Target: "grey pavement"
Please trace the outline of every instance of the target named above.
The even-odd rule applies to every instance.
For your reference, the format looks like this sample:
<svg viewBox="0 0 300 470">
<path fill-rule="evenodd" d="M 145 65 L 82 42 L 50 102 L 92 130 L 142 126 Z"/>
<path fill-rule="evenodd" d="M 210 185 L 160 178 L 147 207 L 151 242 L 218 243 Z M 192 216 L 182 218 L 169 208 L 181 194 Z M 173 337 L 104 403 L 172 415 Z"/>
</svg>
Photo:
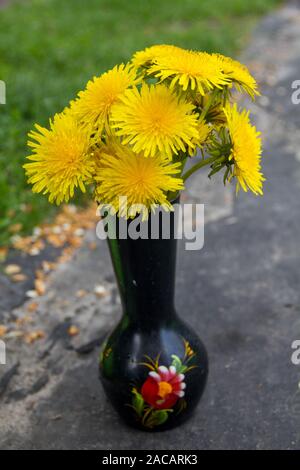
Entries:
<svg viewBox="0 0 300 470">
<path fill-rule="evenodd" d="M 263 96 L 252 107 L 257 124 L 265 136 L 264 168 L 267 179 L 264 198 L 241 194 L 236 199 L 233 188 L 223 188 L 219 180 L 209 181 L 202 175 L 194 177 L 186 195 L 188 200 L 203 202 L 206 207 L 205 247 L 199 252 L 185 251 L 182 243 L 179 247 L 177 286 L 177 310 L 199 334 L 208 349 L 210 360 L 210 376 L 204 396 L 193 418 L 180 428 L 162 433 L 146 433 L 128 428 L 121 422 L 104 395 L 97 376 L 97 360 L 99 345 L 120 316 L 120 304 L 105 242 L 98 241 L 97 251 L 91 251 L 87 246 L 95 236 L 93 232 L 86 234 L 86 243 L 69 263 L 63 264 L 52 274 L 46 294 L 38 299 L 39 307 L 35 314 L 36 326 L 46 332 L 46 339 L 29 346 L 17 339 L 8 340 L 8 364 L 0 367 L 0 447 L 6 449 L 253 449 L 300 449 L 300 368 L 291 363 L 291 343 L 300 337 L 300 226 L 299 222 L 300 198 L 300 107 L 291 103 L 291 83 L 300 77 L 300 7 L 295 3 L 275 12 L 261 22 L 244 57 L 260 80 Z M 23 315 L 27 304 L 19 293 L 17 305 L 2 307 L 2 316 L 9 321 Z M 72 338 L 66 333 L 70 324 L 77 324 L 81 334 Z M 95 296 L 94 287 L 99 284 L 104 287 L 102 297 Z M 81 288 L 90 292 L 79 299 L 75 294 Z"/>
</svg>

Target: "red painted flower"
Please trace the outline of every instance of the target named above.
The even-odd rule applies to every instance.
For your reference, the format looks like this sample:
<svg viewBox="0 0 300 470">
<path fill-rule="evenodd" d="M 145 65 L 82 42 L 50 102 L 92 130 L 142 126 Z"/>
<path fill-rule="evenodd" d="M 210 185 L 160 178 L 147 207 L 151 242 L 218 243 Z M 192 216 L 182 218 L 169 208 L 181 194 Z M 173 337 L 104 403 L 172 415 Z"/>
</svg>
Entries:
<svg viewBox="0 0 300 470">
<path fill-rule="evenodd" d="M 160 366 L 157 371 L 150 371 L 148 377 L 142 386 L 141 393 L 144 399 L 148 404 L 157 409 L 168 409 L 173 407 L 179 398 L 184 397 L 186 385 L 183 381 L 184 379 L 184 374 L 178 374 L 175 367 L 171 366 L 168 368 L 164 366 Z"/>
</svg>

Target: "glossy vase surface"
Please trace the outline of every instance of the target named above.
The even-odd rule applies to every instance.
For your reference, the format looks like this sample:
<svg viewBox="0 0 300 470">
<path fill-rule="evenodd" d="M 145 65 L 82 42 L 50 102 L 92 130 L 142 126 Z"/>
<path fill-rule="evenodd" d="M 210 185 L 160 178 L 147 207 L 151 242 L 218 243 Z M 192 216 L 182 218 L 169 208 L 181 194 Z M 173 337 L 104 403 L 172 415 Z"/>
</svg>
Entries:
<svg viewBox="0 0 300 470">
<path fill-rule="evenodd" d="M 100 378 L 108 397 L 116 410 L 129 425 L 150 431 L 167 430 L 182 423 L 192 414 L 204 390 L 208 372 L 208 363 L 207 354 L 204 346 L 194 331 L 180 319 L 174 307 L 174 296 L 177 240 L 175 239 L 174 214 L 171 212 L 169 221 L 170 227 L 170 237 L 164 240 L 160 232 L 157 239 L 137 239 L 116 237 L 107 239 L 119 288 L 123 311 L 123 315 L 119 323 L 103 345 L 100 356 Z M 151 232 L 151 218 L 146 223 Z M 191 295 L 187 290 L 186 295 Z"/>
</svg>

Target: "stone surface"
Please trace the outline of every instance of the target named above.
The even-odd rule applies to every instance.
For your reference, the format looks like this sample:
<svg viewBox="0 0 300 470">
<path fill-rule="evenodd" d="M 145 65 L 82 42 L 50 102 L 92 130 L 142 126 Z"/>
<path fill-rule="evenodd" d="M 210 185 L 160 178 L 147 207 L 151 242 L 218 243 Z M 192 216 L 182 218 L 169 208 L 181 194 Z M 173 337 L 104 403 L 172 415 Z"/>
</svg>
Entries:
<svg viewBox="0 0 300 470">
<path fill-rule="evenodd" d="M 8 341 L 8 365 L 0 367 L 0 398 L 1 404 L 0 447 L 7 449 L 287 449 L 300 448 L 300 368 L 291 363 L 291 343 L 300 337 L 300 226 L 299 222 L 300 168 L 299 137 L 300 107 L 291 103 L 291 81 L 300 78 L 300 11 L 295 4 L 283 8 L 263 20 L 245 57 L 262 84 L 263 97 L 252 107 L 258 125 L 266 137 L 264 170 L 268 179 L 264 199 L 242 194 L 236 200 L 232 188 L 224 190 L 216 180 L 209 182 L 202 176 L 194 176 L 188 195 L 189 200 L 205 202 L 207 218 L 204 249 L 200 252 L 185 251 L 182 242 L 179 247 L 177 286 L 177 306 L 180 313 L 195 329 L 206 344 L 210 358 L 210 377 L 204 397 L 193 419 L 182 427 L 166 433 L 149 434 L 129 429 L 121 423 L 104 395 L 97 378 L 98 345 L 120 315 L 120 306 L 106 245 L 99 241 L 97 251 L 88 250 L 88 244 L 94 237 L 93 232 L 87 235 L 86 246 L 79 250 L 72 262 L 63 265 L 53 274 L 46 295 L 38 299 L 39 305 L 34 326 L 45 331 L 47 339 L 29 346 L 16 340 Z M 26 303 L 13 309 L 7 304 L 6 318 L 19 317 L 26 309 Z M 81 328 L 78 336 L 70 337 L 67 332 L 72 323 Z M 100 298 L 93 291 L 98 284 L 105 288 L 105 295 Z M 76 297 L 76 291 L 86 289 L 89 293 L 81 298 Z"/>
</svg>

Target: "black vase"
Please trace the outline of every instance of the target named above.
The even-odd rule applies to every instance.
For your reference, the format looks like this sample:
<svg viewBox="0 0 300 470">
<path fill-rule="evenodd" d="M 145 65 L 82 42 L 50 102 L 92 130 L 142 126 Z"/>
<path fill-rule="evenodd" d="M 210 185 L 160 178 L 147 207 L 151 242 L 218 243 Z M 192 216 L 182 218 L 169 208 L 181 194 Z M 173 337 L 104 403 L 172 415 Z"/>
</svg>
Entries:
<svg viewBox="0 0 300 470">
<path fill-rule="evenodd" d="M 174 294 L 177 240 L 175 239 L 174 214 L 171 212 L 169 221 L 170 235 L 168 239 L 163 239 L 161 230 L 157 239 L 144 239 L 120 238 L 118 228 L 116 238 L 107 238 L 120 293 L 123 310 L 122 319 L 103 345 L 100 357 L 100 378 L 108 397 L 117 411 L 128 425 L 151 431 L 165 430 L 179 425 L 191 416 L 204 390 L 208 372 L 208 363 L 207 354 L 204 346 L 194 331 L 179 318 L 174 307 Z M 146 223 L 151 234 L 151 216 Z"/>
</svg>

